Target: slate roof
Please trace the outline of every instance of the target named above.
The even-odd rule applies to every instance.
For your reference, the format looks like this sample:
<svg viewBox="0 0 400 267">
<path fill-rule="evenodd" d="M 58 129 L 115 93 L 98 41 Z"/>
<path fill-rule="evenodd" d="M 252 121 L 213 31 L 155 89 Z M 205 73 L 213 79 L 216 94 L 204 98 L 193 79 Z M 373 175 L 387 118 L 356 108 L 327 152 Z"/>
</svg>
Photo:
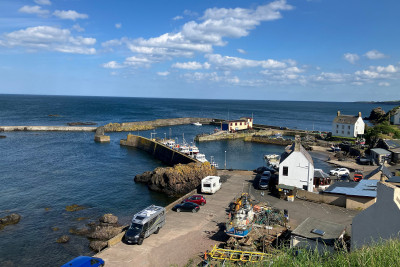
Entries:
<svg viewBox="0 0 400 267">
<path fill-rule="evenodd" d="M 391 154 L 391 152 L 385 149 L 381 148 L 374 148 L 370 150 L 374 152 L 377 154 L 382 155 L 386 155 Z"/>
<path fill-rule="evenodd" d="M 396 183 L 400 183 L 400 176 L 392 176 L 392 177 L 385 181 L 387 182 Z"/>
<path fill-rule="evenodd" d="M 375 197 L 377 196 L 377 186 L 378 180 L 366 180 L 364 179 L 359 182 L 337 182 L 332 185 L 325 190 L 324 193 L 330 193 L 341 194 L 351 196 Z"/>
<path fill-rule="evenodd" d="M 330 175 L 326 173 L 321 169 L 314 169 L 314 178 L 329 178 L 330 176 Z"/>
<path fill-rule="evenodd" d="M 285 148 L 285 152 L 281 155 L 280 163 L 282 163 L 288 156 L 294 152 L 295 147 L 295 143 L 292 144 L 292 145 Z M 311 156 L 307 151 L 301 144 L 300 147 L 300 151 L 307 159 L 311 164 L 313 164 L 313 160 Z"/>
<path fill-rule="evenodd" d="M 355 124 L 359 117 L 359 116 L 344 115 L 340 115 L 336 117 L 335 118 L 333 121 L 334 123 L 349 124 Z"/>
<path fill-rule="evenodd" d="M 398 139 L 384 139 L 383 141 L 386 145 L 388 149 L 393 150 L 391 149 L 396 149 L 400 148 L 400 140 Z"/>
<path fill-rule="evenodd" d="M 378 167 L 370 173 L 363 178 L 363 180 L 367 180 L 374 176 L 378 173 L 381 172 L 389 179 L 392 177 L 392 174 L 390 170 L 383 165 L 381 165 Z"/>
<path fill-rule="evenodd" d="M 292 235 L 298 236 L 314 240 L 321 241 L 328 245 L 334 245 L 334 242 L 343 234 L 345 230 L 345 226 L 343 225 L 330 222 L 317 219 L 315 218 L 309 217 L 301 223 L 292 233 Z M 321 230 L 325 232 L 323 236 L 310 232 L 314 229 Z"/>
</svg>

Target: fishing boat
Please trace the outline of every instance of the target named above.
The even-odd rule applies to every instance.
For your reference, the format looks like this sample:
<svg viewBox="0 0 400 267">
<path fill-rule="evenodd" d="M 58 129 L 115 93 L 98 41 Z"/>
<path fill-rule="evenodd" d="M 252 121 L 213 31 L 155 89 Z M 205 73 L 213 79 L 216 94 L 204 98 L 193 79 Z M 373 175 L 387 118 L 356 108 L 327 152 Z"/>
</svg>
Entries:
<svg viewBox="0 0 400 267">
<path fill-rule="evenodd" d="M 214 156 L 211 156 L 210 163 L 211 166 L 217 169 L 219 167 L 218 163 L 214 161 Z"/>
<path fill-rule="evenodd" d="M 194 158 L 203 163 L 208 161 L 205 156 L 205 154 L 199 153 L 193 155 L 194 157 Z"/>
<path fill-rule="evenodd" d="M 189 147 L 189 151 L 190 155 L 199 153 L 199 150 L 197 146 L 192 143 Z"/>
<path fill-rule="evenodd" d="M 226 224 L 226 228 L 225 233 L 230 236 L 238 238 L 242 238 L 247 236 L 251 232 L 252 228 L 252 224 L 254 216 L 253 206 L 250 199 L 249 194 L 243 193 L 234 203 L 234 211 L 230 213 L 230 220 Z"/>
<path fill-rule="evenodd" d="M 195 122 L 191 124 L 197 126 L 201 126 L 203 125 L 199 122 Z"/>
<path fill-rule="evenodd" d="M 276 154 L 266 154 L 268 155 L 264 155 L 264 158 L 268 166 L 274 167 L 275 168 L 279 168 L 280 156 Z"/>
<path fill-rule="evenodd" d="M 164 139 L 160 142 L 163 144 L 166 146 L 167 146 L 172 149 L 173 148 L 174 148 L 176 144 L 175 145 L 175 140 L 171 139 Z"/>
</svg>

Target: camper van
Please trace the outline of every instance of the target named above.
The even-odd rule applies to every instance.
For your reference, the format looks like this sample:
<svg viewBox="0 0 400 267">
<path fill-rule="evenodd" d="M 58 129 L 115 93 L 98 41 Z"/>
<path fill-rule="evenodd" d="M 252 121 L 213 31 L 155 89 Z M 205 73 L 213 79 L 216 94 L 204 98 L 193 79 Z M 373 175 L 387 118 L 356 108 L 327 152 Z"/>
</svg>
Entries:
<svg viewBox="0 0 400 267">
<path fill-rule="evenodd" d="M 214 194 L 216 192 L 221 188 L 220 177 L 218 176 L 208 176 L 203 179 L 202 178 L 201 187 L 201 192 L 204 193 Z"/>
<path fill-rule="evenodd" d="M 140 246 L 143 242 L 143 240 L 152 234 L 157 234 L 162 227 L 164 226 L 166 217 L 166 211 L 164 207 L 157 206 L 151 205 L 133 216 L 132 222 L 129 228 L 126 232 L 124 238 L 127 243 L 136 243 Z"/>
</svg>

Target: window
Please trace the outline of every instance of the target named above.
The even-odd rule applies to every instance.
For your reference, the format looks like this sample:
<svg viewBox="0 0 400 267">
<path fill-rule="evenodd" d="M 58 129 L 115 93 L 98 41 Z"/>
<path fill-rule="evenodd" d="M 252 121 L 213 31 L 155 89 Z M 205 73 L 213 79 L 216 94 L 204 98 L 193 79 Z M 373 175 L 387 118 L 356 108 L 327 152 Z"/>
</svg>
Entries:
<svg viewBox="0 0 400 267">
<path fill-rule="evenodd" d="M 350 130 L 350 126 L 348 126 L 349 131 Z"/>
<path fill-rule="evenodd" d="M 339 125 L 336 125 L 336 128 L 339 128 Z"/>
<path fill-rule="evenodd" d="M 338 130 L 336 130 L 337 135 L 338 134 Z"/>
<path fill-rule="evenodd" d="M 237 123 L 235 123 L 235 126 L 237 126 Z"/>
<path fill-rule="evenodd" d="M 344 129 L 344 125 L 342 125 L 342 129 Z"/>
<path fill-rule="evenodd" d="M 342 134 L 344 134 L 344 131 L 342 131 Z"/>
<path fill-rule="evenodd" d="M 283 168 L 283 176 L 288 176 L 288 168 L 289 167 L 285 166 Z"/>
<path fill-rule="evenodd" d="M 347 134 L 350 135 L 350 131 L 348 131 Z"/>
</svg>

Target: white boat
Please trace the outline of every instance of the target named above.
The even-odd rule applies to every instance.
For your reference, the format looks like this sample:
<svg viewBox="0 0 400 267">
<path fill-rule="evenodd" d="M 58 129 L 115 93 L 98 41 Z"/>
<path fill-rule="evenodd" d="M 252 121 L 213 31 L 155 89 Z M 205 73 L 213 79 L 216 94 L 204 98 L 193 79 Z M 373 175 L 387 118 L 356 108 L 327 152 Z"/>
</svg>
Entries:
<svg viewBox="0 0 400 267">
<path fill-rule="evenodd" d="M 171 147 L 169 148 L 174 148 L 175 146 L 175 140 L 171 139 L 164 139 L 160 142 L 166 146 Z"/>
<path fill-rule="evenodd" d="M 202 126 L 203 125 L 199 122 L 194 122 L 196 123 L 192 123 L 192 125 L 198 126 Z"/>
<path fill-rule="evenodd" d="M 203 163 L 208 161 L 205 156 L 205 154 L 199 153 L 195 154 L 194 153 L 194 158 Z"/>
<path fill-rule="evenodd" d="M 214 160 L 214 156 L 211 156 L 210 163 L 211 166 L 217 169 L 219 167 L 218 162 L 217 164 Z"/>
<path fill-rule="evenodd" d="M 193 144 L 189 146 L 189 152 L 192 156 L 192 154 L 196 154 L 199 153 L 199 150 L 197 146 Z"/>
</svg>

